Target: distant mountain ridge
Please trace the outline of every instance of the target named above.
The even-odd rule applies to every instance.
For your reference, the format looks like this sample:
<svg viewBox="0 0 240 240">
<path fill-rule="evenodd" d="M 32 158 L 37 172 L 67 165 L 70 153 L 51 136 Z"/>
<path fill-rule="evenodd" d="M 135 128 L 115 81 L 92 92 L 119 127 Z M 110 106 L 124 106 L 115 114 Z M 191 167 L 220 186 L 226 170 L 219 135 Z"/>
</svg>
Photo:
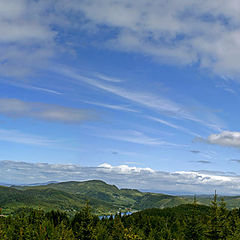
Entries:
<svg viewBox="0 0 240 240">
<path fill-rule="evenodd" d="M 114 185 L 110 185 L 100 180 L 89 180 L 91 181 L 76 182 L 78 181 L 60 182 L 59 183 L 53 182 L 44 185 L 20 186 L 14 186 L 8 187 L 4 186 L 0 186 L 0 206 L 4 211 L 10 212 L 22 207 L 41 208 L 45 210 L 59 209 L 65 211 L 72 212 L 80 210 L 86 203 L 87 200 L 92 208 L 94 213 L 99 214 L 104 214 L 115 213 L 120 210 L 123 211 L 136 211 L 151 208 L 161 208 L 178 206 L 178 205 L 191 203 L 193 200 L 191 196 L 187 196 L 183 197 L 157 193 L 144 192 L 134 189 L 120 189 Z M 240 206 L 240 197 L 236 196 L 234 197 L 226 197 L 225 199 L 228 207 L 231 208 Z M 197 199 L 200 204 L 208 205 L 211 200 L 211 196 L 201 197 Z"/>
<path fill-rule="evenodd" d="M 22 186 L 36 186 L 47 185 L 53 183 L 60 183 L 57 181 L 50 181 L 42 183 L 38 183 L 24 184 L 20 184 L 18 185 L 14 184 L 10 184 L 4 185 L 3 183 L 3 186 L 17 187 Z M 0 184 L 1 186 L 2 184 L 0 182 Z"/>
</svg>

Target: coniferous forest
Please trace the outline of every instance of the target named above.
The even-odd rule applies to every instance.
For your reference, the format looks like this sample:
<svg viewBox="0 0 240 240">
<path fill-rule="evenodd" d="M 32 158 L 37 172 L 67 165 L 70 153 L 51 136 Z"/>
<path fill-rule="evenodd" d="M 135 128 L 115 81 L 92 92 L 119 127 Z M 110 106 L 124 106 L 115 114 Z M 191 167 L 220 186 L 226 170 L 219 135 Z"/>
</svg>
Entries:
<svg viewBox="0 0 240 240">
<path fill-rule="evenodd" d="M 49 239 L 54 240 L 58 239 L 67 240 L 73 239 L 92 240 L 122 240 L 127 239 L 158 240 L 168 239 L 183 240 L 190 240 L 207 239 L 212 240 L 223 239 L 236 240 L 240 239 L 240 209 L 227 210 L 224 200 L 217 202 L 217 196 L 215 195 L 210 207 L 197 204 L 196 198 L 192 204 L 186 204 L 171 208 L 159 209 L 154 208 L 137 212 L 131 215 L 123 216 L 120 212 L 114 216 L 100 217 L 91 213 L 91 209 L 88 204 L 80 211 L 73 216 L 68 216 L 65 212 L 57 211 L 44 212 L 42 209 L 21 209 L 13 215 L 0 217 L 0 239 L 13 240 L 19 239 L 23 240 L 28 239 L 35 240 Z"/>
</svg>

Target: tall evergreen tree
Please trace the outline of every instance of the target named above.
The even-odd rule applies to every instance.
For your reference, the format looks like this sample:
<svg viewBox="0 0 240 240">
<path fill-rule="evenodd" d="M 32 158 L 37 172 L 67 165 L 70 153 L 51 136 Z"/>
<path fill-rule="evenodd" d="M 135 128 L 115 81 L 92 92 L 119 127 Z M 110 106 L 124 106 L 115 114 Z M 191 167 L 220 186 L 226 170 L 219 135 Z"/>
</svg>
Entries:
<svg viewBox="0 0 240 240">
<path fill-rule="evenodd" d="M 214 196 L 212 203 L 211 201 L 210 210 L 210 212 L 209 219 L 207 223 L 207 228 L 205 234 L 206 238 L 210 240 L 217 240 L 221 239 L 221 230 L 219 226 L 219 211 L 217 201 L 217 197 L 216 190 Z"/>
</svg>

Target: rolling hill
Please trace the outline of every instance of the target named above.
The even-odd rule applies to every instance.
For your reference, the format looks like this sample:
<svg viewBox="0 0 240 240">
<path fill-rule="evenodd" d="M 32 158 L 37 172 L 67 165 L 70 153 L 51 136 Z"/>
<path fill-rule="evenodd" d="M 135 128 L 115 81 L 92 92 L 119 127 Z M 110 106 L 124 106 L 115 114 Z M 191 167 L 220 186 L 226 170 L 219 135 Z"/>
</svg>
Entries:
<svg viewBox="0 0 240 240">
<path fill-rule="evenodd" d="M 192 202 L 192 197 L 190 196 L 182 197 L 156 193 L 141 192 L 134 189 L 118 189 L 115 185 L 111 185 L 99 180 L 93 180 L 89 181 L 79 182 L 74 181 L 57 183 L 50 183 L 46 185 L 26 186 L 16 186 L 6 187 L 0 186 L 0 207 L 6 212 L 12 212 L 19 208 L 25 207 L 36 208 L 41 208 L 45 210 L 57 209 L 66 211 L 70 213 L 80 210 L 86 203 L 88 201 L 92 209 L 95 214 L 105 214 L 116 213 L 120 209 L 124 212 L 129 210 L 136 211 L 151 208 L 161 208 L 177 206 L 183 204 L 187 204 Z M 240 206 L 240 198 L 236 196 L 234 197 L 226 197 L 225 200 L 229 208 L 238 207 Z M 199 196 L 198 203 L 208 205 L 212 198 L 209 196 Z"/>
</svg>

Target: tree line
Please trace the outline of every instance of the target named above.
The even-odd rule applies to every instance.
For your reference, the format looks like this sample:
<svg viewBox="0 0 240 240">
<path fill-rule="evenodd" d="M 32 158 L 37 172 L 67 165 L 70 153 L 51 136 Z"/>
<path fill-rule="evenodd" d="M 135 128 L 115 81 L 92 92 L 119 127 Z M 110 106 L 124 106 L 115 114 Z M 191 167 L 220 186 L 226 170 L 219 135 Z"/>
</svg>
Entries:
<svg viewBox="0 0 240 240">
<path fill-rule="evenodd" d="M 122 216 L 121 213 L 114 216 L 98 218 L 98 216 L 91 214 L 91 210 L 88 204 L 80 211 L 76 213 L 73 217 L 69 217 L 65 212 L 57 211 L 45 212 L 39 209 L 27 209 L 21 210 L 14 215 L 4 217 L 0 217 L 0 240 L 47 240 L 55 240 L 59 239 L 64 240 L 72 240 L 76 239 L 85 240 L 125 240 L 129 239 L 142 240 L 215 240 L 223 239 L 230 240 L 240 240 L 240 209 L 227 210 L 226 205 L 223 199 L 218 203 L 216 193 L 210 207 L 197 204 L 196 198 L 192 204 L 187 204 L 172 208 L 160 209 L 149 209 L 132 214 L 128 216 Z"/>
</svg>

